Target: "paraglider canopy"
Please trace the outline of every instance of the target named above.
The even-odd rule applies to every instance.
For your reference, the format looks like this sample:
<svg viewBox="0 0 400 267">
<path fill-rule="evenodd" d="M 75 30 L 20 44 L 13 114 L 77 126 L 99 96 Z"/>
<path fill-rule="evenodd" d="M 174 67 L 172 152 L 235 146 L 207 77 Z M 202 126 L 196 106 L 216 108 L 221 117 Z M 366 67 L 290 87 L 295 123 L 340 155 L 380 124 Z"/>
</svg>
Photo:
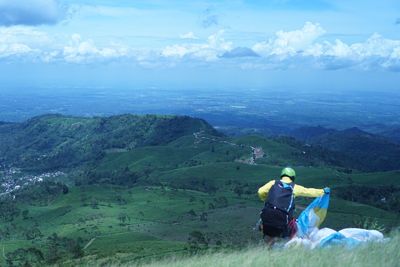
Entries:
<svg viewBox="0 0 400 267">
<path fill-rule="evenodd" d="M 347 247 L 354 247 L 362 243 L 370 241 L 381 241 L 385 238 L 382 233 L 376 230 L 370 230 L 355 228 L 348 228 L 338 231 L 328 228 L 319 229 L 319 227 L 326 218 L 329 205 L 330 195 L 325 193 L 324 195 L 315 199 L 300 215 L 297 220 L 297 232 L 295 237 L 285 244 L 285 247 L 290 247 L 294 245 L 302 245 L 312 249 L 318 247 L 325 247 L 335 245 L 343 245 Z"/>
</svg>

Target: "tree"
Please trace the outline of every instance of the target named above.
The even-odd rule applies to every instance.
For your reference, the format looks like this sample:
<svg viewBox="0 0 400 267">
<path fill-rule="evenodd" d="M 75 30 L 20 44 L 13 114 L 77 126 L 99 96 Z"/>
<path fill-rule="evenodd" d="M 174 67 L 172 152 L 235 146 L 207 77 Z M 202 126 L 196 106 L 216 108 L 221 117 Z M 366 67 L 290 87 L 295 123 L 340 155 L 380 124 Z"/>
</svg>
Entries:
<svg viewBox="0 0 400 267">
<path fill-rule="evenodd" d="M 203 212 L 200 216 L 200 221 L 202 221 L 207 222 L 208 218 L 208 213 L 207 212 Z"/>
<path fill-rule="evenodd" d="M 97 199 L 93 198 L 91 201 L 90 205 L 92 208 L 93 209 L 99 209 L 98 205 L 99 203 Z"/>
<path fill-rule="evenodd" d="M 32 248 L 24 249 L 21 248 L 6 254 L 6 261 L 8 266 L 42 266 L 44 262 L 44 257 L 43 252 L 36 248 Z"/>
<path fill-rule="evenodd" d="M 83 256 L 84 256 L 84 251 L 82 246 L 81 245 L 81 239 L 73 240 L 74 239 L 69 239 L 68 242 L 68 248 L 67 246 L 68 251 L 72 254 L 73 258 L 79 258 Z"/>
<path fill-rule="evenodd" d="M 121 226 L 125 224 L 126 221 L 130 220 L 129 216 L 125 213 L 120 213 L 118 216 L 118 221 L 119 219 L 120 223 Z"/>
<path fill-rule="evenodd" d="M 11 199 L 6 199 L 1 201 L 0 202 L 0 221 L 4 221 L 9 222 L 13 221 L 15 216 L 16 217 L 19 216 L 20 212 L 20 211 L 17 207 L 15 202 Z"/>
<path fill-rule="evenodd" d="M 39 229 L 40 228 L 34 227 L 33 228 L 28 230 L 24 233 L 27 240 L 31 240 L 35 239 L 39 237 L 42 237 L 43 235 Z"/>
<path fill-rule="evenodd" d="M 117 195 L 116 198 L 116 202 L 120 205 L 126 205 L 127 203 L 127 202 L 121 195 Z"/>
<path fill-rule="evenodd" d="M 193 251 L 198 251 L 196 250 L 207 248 L 209 243 L 209 241 L 203 233 L 199 231 L 193 231 L 189 234 L 188 241 L 189 249 Z"/>
<path fill-rule="evenodd" d="M 27 220 L 29 217 L 29 210 L 24 210 L 22 213 L 23 220 Z"/>
<path fill-rule="evenodd" d="M 187 213 L 192 216 L 197 216 L 196 212 L 192 209 Z"/>
<path fill-rule="evenodd" d="M 242 187 L 238 185 L 236 186 L 235 186 L 234 191 L 240 198 L 241 196 L 242 195 L 244 191 Z"/>
<path fill-rule="evenodd" d="M 67 185 L 63 184 L 62 185 L 62 193 L 64 194 L 68 194 L 69 193 L 69 189 Z"/>
<path fill-rule="evenodd" d="M 216 204 L 216 206 L 221 207 L 227 207 L 228 205 L 228 199 L 226 197 L 222 196 L 221 197 L 215 198 L 214 201 Z"/>
<path fill-rule="evenodd" d="M 48 238 L 48 249 L 47 253 L 46 260 L 48 263 L 53 264 L 57 262 L 61 257 L 59 249 L 59 240 L 60 242 L 58 235 L 55 233 L 54 233 L 49 237 Z"/>
</svg>

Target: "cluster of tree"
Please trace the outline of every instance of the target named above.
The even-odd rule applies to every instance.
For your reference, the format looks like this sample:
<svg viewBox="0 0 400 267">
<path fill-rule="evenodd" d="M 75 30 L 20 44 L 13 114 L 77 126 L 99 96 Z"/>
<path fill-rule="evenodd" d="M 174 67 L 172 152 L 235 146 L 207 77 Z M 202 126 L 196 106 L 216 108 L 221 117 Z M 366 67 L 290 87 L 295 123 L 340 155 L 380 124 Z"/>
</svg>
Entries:
<svg viewBox="0 0 400 267">
<path fill-rule="evenodd" d="M 11 267 L 16 266 L 40 266 L 44 264 L 45 262 L 45 257 L 42 251 L 39 249 L 33 247 L 31 248 L 26 248 L 28 249 L 20 248 L 12 252 L 6 254 L 6 259 L 7 265 Z"/>
<path fill-rule="evenodd" d="M 10 222 L 14 220 L 14 218 L 18 217 L 20 214 L 20 209 L 17 207 L 16 202 L 11 199 L 5 198 L 3 198 L 0 202 L 0 222 Z"/>
<path fill-rule="evenodd" d="M 46 261 L 52 264 L 58 261 L 63 258 L 79 258 L 84 255 L 83 246 L 83 240 L 79 238 L 77 239 L 73 239 L 59 236 L 55 233 L 47 238 L 47 245 L 48 249 L 46 255 Z"/>
<path fill-rule="evenodd" d="M 83 248 L 82 246 L 83 240 L 79 239 L 73 239 L 69 238 L 61 237 L 54 233 L 54 234 L 48 237 L 44 246 L 43 247 L 48 249 L 43 251 L 37 247 L 25 248 L 20 248 L 12 252 L 10 252 L 5 255 L 6 261 L 8 266 L 42 266 L 48 264 L 55 264 L 63 259 L 70 258 L 81 258 L 84 254 Z"/>
<path fill-rule="evenodd" d="M 208 193 L 213 194 L 218 190 L 217 186 L 214 180 L 206 178 L 201 178 L 192 176 L 185 179 L 176 179 L 171 181 L 171 187 L 176 188 L 193 190 L 200 191 Z"/>
<path fill-rule="evenodd" d="M 16 231 L 16 225 L 14 224 L 10 224 L 8 225 L 3 225 L 0 229 L 0 240 L 6 240 L 10 238 Z"/>
<path fill-rule="evenodd" d="M 130 221 L 131 219 L 129 215 L 123 212 L 118 215 L 118 219 L 120 222 L 120 226 L 124 226 L 126 222 Z"/>
<path fill-rule="evenodd" d="M 30 224 L 26 226 L 25 227 L 12 222 L 7 224 L 2 224 L 0 228 L 0 239 L 3 240 L 10 240 L 11 238 L 16 239 L 14 238 L 29 240 L 34 240 L 43 237 L 43 235 L 39 228 L 39 224 L 35 221 Z"/>
<path fill-rule="evenodd" d="M 244 194 L 247 195 L 254 195 L 257 191 L 257 186 L 255 185 L 251 185 L 248 183 L 243 183 L 236 181 L 229 180 L 226 184 L 226 185 L 230 185 L 233 186 L 231 190 L 239 197 L 240 197 Z"/>
<path fill-rule="evenodd" d="M 34 226 L 30 228 L 25 230 L 23 234 L 27 241 L 28 240 L 34 240 L 34 239 L 43 237 L 43 235 L 39 228 L 35 226 Z"/>
<path fill-rule="evenodd" d="M 60 182 L 44 181 L 45 182 L 35 184 L 31 186 L 23 188 L 17 192 L 15 196 L 18 201 L 35 205 L 48 205 L 54 200 L 61 195 L 68 194 L 69 190 L 68 186 Z"/>
<path fill-rule="evenodd" d="M 195 166 L 202 165 L 202 162 L 198 160 L 192 159 L 189 160 L 184 162 L 183 165 L 183 166 L 187 167 L 191 167 Z"/>
<path fill-rule="evenodd" d="M 335 194 L 341 198 L 352 201 L 367 204 L 373 206 L 390 211 L 400 212 L 400 188 L 393 186 L 376 186 L 372 187 L 364 186 L 358 186 L 354 185 L 352 186 L 335 188 Z"/>
<path fill-rule="evenodd" d="M 198 251 L 203 249 L 207 249 L 209 246 L 210 239 L 203 233 L 199 231 L 192 231 L 189 235 L 187 242 L 187 249 L 192 252 L 194 253 Z"/>
<path fill-rule="evenodd" d="M 227 198 L 223 196 L 221 196 L 213 199 L 213 203 L 209 203 L 213 205 L 211 206 L 210 204 L 210 209 L 218 208 L 222 208 L 227 207 L 229 203 Z"/>
<path fill-rule="evenodd" d="M 132 171 L 127 167 L 124 168 L 106 171 L 100 171 L 95 168 L 88 170 L 84 172 L 76 179 L 75 184 L 78 186 L 86 184 L 86 185 L 97 184 L 111 184 L 125 186 L 134 186 L 138 181 L 140 177 L 137 173 Z"/>
</svg>

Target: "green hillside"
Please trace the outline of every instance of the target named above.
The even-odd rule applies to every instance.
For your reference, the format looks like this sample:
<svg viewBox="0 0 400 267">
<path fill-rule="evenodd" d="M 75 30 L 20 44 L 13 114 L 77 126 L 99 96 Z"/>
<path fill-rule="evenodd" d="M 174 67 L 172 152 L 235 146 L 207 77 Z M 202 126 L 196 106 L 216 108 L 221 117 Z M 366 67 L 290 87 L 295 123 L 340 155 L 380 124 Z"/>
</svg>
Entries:
<svg viewBox="0 0 400 267">
<path fill-rule="evenodd" d="M 0 245 L 4 252 L 0 264 L 20 266 L 27 262 L 39 265 L 56 263 L 84 257 L 85 261 L 109 261 L 113 258 L 128 262 L 174 255 L 187 255 L 198 251 L 239 249 L 260 242 L 260 234 L 252 230 L 263 204 L 256 196 L 257 189 L 271 179 L 277 179 L 282 167 L 288 165 L 295 167 L 298 174 L 297 182 L 304 186 L 320 188 L 327 186 L 332 188 L 331 206 L 324 226 L 339 229 L 347 227 L 378 228 L 387 232 L 400 225 L 400 212 L 385 205 L 369 195 L 357 194 L 358 198 L 348 194 L 350 188 L 374 190 L 373 194 L 377 196 L 384 191 L 393 207 L 399 207 L 398 196 L 399 188 L 396 183 L 400 177 L 400 171 L 365 173 L 353 169 L 351 173 L 334 165 L 331 157 L 324 154 L 322 150 L 283 138 L 274 139 L 255 136 L 233 138 L 222 136 L 204 121 L 187 117 L 134 116 L 129 115 L 106 118 L 83 118 L 52 116 L 35 118 L 25 123 L 0 126 L 1 142 L 3 169 L 0 173 L 1 182 L 21 187 L 17 190 L 10 190 L 0 195 Z M 297 199 L 297 214 L 301 211 L 312 199 Z M 42 154 L 55 156 L 50 159 L 44 158 L 33 163 L 28 160 Z M 64 160 L 66 151 L 72 151 L 68 160 Z"/>
<path fill-rule="evenodd" d="M 288 250 L 278 249 L 269 250 L 262 246 L 258 246 L 247 248 L 237 251 L 225 251 L 205 253 L 187 257 L 182 256 L 168 257 L 162 260 L 142 260 L 144 264 L 139 266 L 149 267 L 168 266 L 178 267 L 191 266 L 212 266 L 231 267 L 286 266 L 316 267 L 325 266 L 329 267 L 346 266 L 364 267 L 384 266 L 394 267 L 398 266 L 399 262 L 397 255 L 400 248 L 400 240 L 399 233 L 392 235 L 388 241 L 381 243 L 373 243 L 355 248 L 351 249 L 339 247 L 334 247 L 321 249 L 311 250 L 299 248 L 292 248 Z M 64 266 L 75 266 L 79 264 L 86 266 L 102 265 L 123 266 L 129 266 L 136 265 L 129 254 L 122 254 L 111 258 L 106 258 L 99 260 L 89 257 L 79 260 L 63 262 Z"/>
</svg>

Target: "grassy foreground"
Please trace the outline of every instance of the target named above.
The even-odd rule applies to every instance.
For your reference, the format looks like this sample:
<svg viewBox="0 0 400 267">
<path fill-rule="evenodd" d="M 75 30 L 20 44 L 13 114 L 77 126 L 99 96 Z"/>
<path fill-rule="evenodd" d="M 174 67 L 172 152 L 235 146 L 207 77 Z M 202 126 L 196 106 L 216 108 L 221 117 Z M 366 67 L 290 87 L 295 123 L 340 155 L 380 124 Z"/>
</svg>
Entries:
<svg viewBox="0 0 400 267">
<path fill-rule="evenodd" d="M 341 247 L 335 247 L 311 250 L 301 248 L 277 249 L 268 250 L 265 246 L 261 246 L 249 248 L 240 251 L 220 252 L 212 252 L 204 254 L 191 256 L 177 256 L 147 263 L 131 261 L 125 261 L 130 257 L 127 255 L 116 255 L 111 258 L 98 259 L 90 258 L 83 258 L 78 261 L 68 262 L 64 262 L 63 266 L 133 266 L 154 267 L 163 266 L 184 267 L 188 266 L 192 267 L 217 266 L 221 267 L 226 266 L 232 267 L 237 266 L 308 266 L 306 267 L 341 266 L 400 266 L 400 232 L 392 235 L 388 241 L 377 243 L 369 243 L 352 249 Z"/>
</svg>

